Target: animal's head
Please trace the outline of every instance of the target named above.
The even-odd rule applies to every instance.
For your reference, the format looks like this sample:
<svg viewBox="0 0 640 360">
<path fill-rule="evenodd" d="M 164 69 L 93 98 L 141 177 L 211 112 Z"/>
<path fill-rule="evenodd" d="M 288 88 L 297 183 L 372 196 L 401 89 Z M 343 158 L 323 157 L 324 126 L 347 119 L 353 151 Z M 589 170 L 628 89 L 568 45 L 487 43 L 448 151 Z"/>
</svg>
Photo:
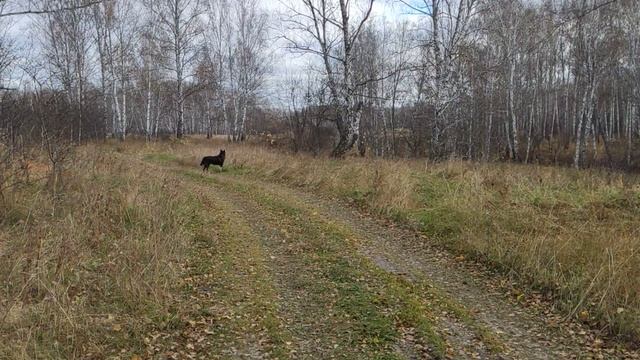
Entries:
<svg viewBox="0 0 640 360">
<path fill-rule="evenodd" d="M 224 157 L 226 153 L 224 149 L 221 149 L 219 155 Z"/>
</svg>

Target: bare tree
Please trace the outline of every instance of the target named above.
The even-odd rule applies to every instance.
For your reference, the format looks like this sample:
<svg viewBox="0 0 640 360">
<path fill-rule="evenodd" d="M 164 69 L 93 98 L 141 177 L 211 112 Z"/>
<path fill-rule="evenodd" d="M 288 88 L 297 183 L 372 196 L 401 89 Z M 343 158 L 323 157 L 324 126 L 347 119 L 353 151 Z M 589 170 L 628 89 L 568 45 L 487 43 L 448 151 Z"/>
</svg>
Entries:
<svg viewBox="0 0 640 360">
<path fill-rule="evenodd" d="M 215 79 L 211 79 L 216 90 L 216 98 L 223 120 L 224 132 L 231 141 L 231 134 L 227 102 L 227 97 L 229 89 L 229 77 L 233 72 L 233 63 L 231 62 L 233 30 L 229 13 L 230 5 L 228 0 L 209 0 L 207 8 L 207 14 L 209 18 L 209 22 L 206 33 L 207 39 L 207 48 L 212 65 L 215 67 Z"/>
<path fill-rule="evenodd" d="M 129 125 L 128 106 L 127 102 L 135 52 L 135 40 L 139 30 L 138 21 L 131 1 L 113 0 L 94 7 L 93 18 L 96 29 L 96 43 L 100 58 L 103 99 L 106 109 L 108 97 L 111 101 L 113 118 L 112 119 L 112 128 L 114 132 L 121 140 L 125 139 Z M 110 97 L 106 94 L 110 93 Z"/>
<path fill-rule="evenodd" d="M 458 70 L 461 59 L 461 51 L 474 30 L 471 26 L 476 10 L 477 0 L 423 0 L 419 3 L 403 1 L 404 4 L 412 10 L 428 17 L 430 28 L 426 39 L 421 46 L 425 48 L 422 64 L 422 71 L 426 71 L 427 86 L 418 91 L 428 91 L 429 99 L 433 109 L 433 116 L 431 130 L 431 157 L 440 158 L 444 152 L 442 139 L 450 124 L 445 123 L 444 112 L 460 98 L 463 88 L 462 84 L 463 78 Z"/>
<path fill-rule="evenodd" d="M 505 136 L 507 141 L 510 159 L 519 160 L 519 121 L 516 106 L 517 101 L 516 96 L 518 61 L 524 48 L 521 44 L 525 43 L 526 32 L 523 26 L 525 10 L 521 0 L 501 0 L 488 4 L 487 10 L 494 16 L 487 21 L 491 39 L 498 44 L 499 68 L 503 69 L 500 76 L 507 88 L 507 118 L 505 118 Z"/>
<path fill-rule="evenodd" d="M 336 157 L 340 157 L 353 147 L 360 134 L 360 123 L 362 111 L 362 103 L 357 101 L 358 92 L 360 85 L 354 79 L 352 69 L 354 61 L 354 47 L 371 13 L 373 5 L 373 0 L 368 0 L 363 2 L 352 2 L 345 0 L 303 0 L 301 6 L 290 5 L 291 15 L 285 19 L 289 25 L 289 33 L 284 35 L 292 51 L 318 55 L 322 62 L 336 116 L 336 122 L 339 138 L 332 155 Z"/>
<path fill-rule="evenodd" d="M 75 123 L 72 128 L 71 137 L 80 141 L 83 136 L 83 126 L 85 111 L 84 106 L 89 74 L 89 56 L 91 45 L 90 32 L 90 13 L 88 8 L 82 6 L 79 0 L 70 1 L 54 0 L 47 0 L 47 9 L 68 7 L 70 3 L 74 6 L 65 11 L 52 11 L 47 13 L 46 17 L 41 19 L 41 28 L 44 34 L 43 40 L 44 54 L 50 67 L 51 79 L 54 83 L 62 86 L 70 103 L 74 104 L 76 109 Z"/>
<path fill-rule="evenodd" d="M 291 0 L 283 16 L 285 27 L 283 37 L 292 53 L 313 55 L 304 75 L 315 80 L 306 84 L 296 76 L 296 92 L 287 91 L 287 106 L 278 106 L 264 93 L 271 50 L 281 43 L 268 38 L 268 13 L 254 0 L 102 0 L 44 0 L 0 1 L 0 13 L 6 21 L 22 14 L 42 14 L 30 17 L 42 46 L 13 47 L 6 32 L 0 34 L 0 131 L 12 144 L 25 137 L 43 143 L 39 131 L 43 114 L 61 110 L 65 116 L 49 117 L 45 125 L 73 142 L 112 133 L 121 138 L 137 132 L 148 137 L 173 132 L 180 137 L 186 132 L 224 133 L 232 140 L 241 140 L 252 131 L 282 131 L 296 138 L 296 148 L 317 153 L 332 146 L 334 156 L 342 156 L 356 144 L 361 155 L 368 151 L 376 156 L 428 155 L 436 160 L 456 155 L 467 159 L 509 159 L 513 161 L 557 163 L 582 167 L 600 164 L 630 168 L 637 165 L 637 144 L 640 133 L 640 44 L 637 26 L 640 2 L 627 0 L 564 0 L 542 1 L 504 0 L 424 0 L 404 2 L 419 21 L 390 18 L 385 21 L 369 21 L 373 0 Z M 32 99 L 36 91 L 42 97 L 36 112 Z M 15 74 L 31 80 L 17 82 Z"/>
<path fill-rule="evenodd" d="M 12 65 L 16 58 L 15 54 L 13 50 L 14 46 L 13 41 L 7 33 L 9 27 L 4 24 L 0 21 L 0 26 L 2 26 L 7 30 L 0 32 L 0 91 L 5 90 L 9 90 L 11 89 L 9 85 L 5 85 L 5 81 L 4 81 L 6 73 Z"/>
<path fill-rule="evenodd" d="M 246 129 L 247 108 L 251 101 L 255 101 L 255 96 L 263 84 L 268 62 L 266 57 L 267 23 L 267 16 L 257 7 L 257 0 L 237 0 L 235 9 L 236 17 L 235 29 L 238 33 L 235 47 L 234 56 L 237 66 L 237 70 L 232 80 L 237 84 L 233 87 L 239 89 L 235 97 L 234 95 L 235 112 L 233 134 L 233 141 L 241 141 L 245 139 Z"/>
<path fill-rule="evenodd" d="M 170 69 L 175 75 L 176 86 L 174 92 L 176 111 L 175 131 L 178 138 L 182 137 L 184 133 L 184 125 L 185 99 L 189 94 L 185 92 L 185 80 L 191 77 L 190 71 L 196 60 L 200 49 L 198 42 L 202 32 L 202 27 L 198 18 L 203 12 L 202 0 L 161 0 L 148 2 L 148 7 L 158 20 L 158 31 L 162 49 L 168 51 L 172 54 L 172 65 Z"/>
<path fill-rule="evenodd" d="M 593 9 L 601 4 L 598 0 L 575 1 L 569 9 L 571 16 L 575 18 L 573 42 L 576 80 L 576 100 L 579 104 L 579 109 L 575 114 L 576 118 L 575 137 L 575 150 L 573 162 L 574 167 L 578 168 L 582 166 L 585 159 L 587 135 L 591 135 L 595 139 L 595 129 L 593 125 L 593 120 L 596 103 L 596 93 L 603 76 L 608 66 L 608 59 L 611 59 L 612 51 L 604 52 L 605 44 L 610 40 L 607 34 L 605 21 L 600 21 L 606 18 L 606 13 L 600 12 L 587 17 L 587 14 L 593 12 Z M 631 134 L 630 128 L 627 134 Z"/>
<path fill-rule="evenodd" d="M 410 30 L 408 21 L 404 21 L 395 27 L 385 31 L 385 35 L 381 44 L 382 70 L 383 74 L 387 73 L 391 75 L 390 77 L 381 79 L 380 84 L 381 89 L 380 94 L 380 98 L 382 102 L 380 106 L 383 110 L 382 115 L 385 116 L 385 110 L 389 107 L 389 114 L 388 125 L 385 118 L 382 119 L 385 123 L 384 127 L 389 129 L 390 137 L 385 130 L 384 137 L 391 155 L 397 155 L 397 125 L 396 110 L 408 93 L 407 84 L 413 59 L 410 51 L 412 46 L 409 32 Z M 387 36 L 386 31 L 390 32 Z"/>
<path fill-rule="evenodd" d="M 159 100 L 160 96 L 158 89 L 159 88 L 160 74 L 159 69 L 167 63 L 165 58 L 153 55 L 160 53 L 159 43 L 156 40 L 158 36 L 158 27 L 155 15 L 152 10 L 151 13 L 145 24 L 141 28 L 139 36 L 140 44 L 140 49 L 139 53 L 140 57 L 139 75 L 140 83 L 145 85 L 144 93 L 145 109 L 143 129 L 145 136 L 148 142 L 154 136 L 157 125 L 159 110 L 157 106 L 155 108 L 153 103 L 154 98 Z M 156 116 L 154 116 L 154 107 L 155 111 Z M 152 3 L 148 6 L 154 6 Z"/>
<path fill-rule="evenodd" d="M 36 15 L 49 14 L 80 9 L 87 8 L 105 1 L 106 0 L 94 0 L 74 1 L 70 1 L 66 4 L 62 4 L 62 6 L 48 2 L 44 2 L 31 0 L 24 1 L 25 8 L 9 8 L 7 0 L 0 0 L 0 18 L 5 17 L 28 15 Z"/>
</svg>

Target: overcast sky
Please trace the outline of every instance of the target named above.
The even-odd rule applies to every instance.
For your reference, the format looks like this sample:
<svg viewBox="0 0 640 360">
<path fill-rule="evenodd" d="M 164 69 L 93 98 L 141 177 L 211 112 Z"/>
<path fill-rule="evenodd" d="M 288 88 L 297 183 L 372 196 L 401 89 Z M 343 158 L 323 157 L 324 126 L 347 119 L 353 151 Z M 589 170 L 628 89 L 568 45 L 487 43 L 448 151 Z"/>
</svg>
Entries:
<svg viewBox="0 0 640 360">
<path fill-rule="evenodd" d="M 269 98 L 271 102 L 278 102 L 283 95 L 287 93 L 286 86 L 290 79 L 300 77 L 308 68 L 308 64 L 318 60 L 312 55 L 301 55 L 292 53 L 285 48 L 286 43 L 279 38 L 286 30 L 280 20 L 287 9 L 287 4 L 295 4 L 297 0 L 259 0 L 261 6 L 270 16 L 272 27 L 270 35 L 271 63 L 271 71 L 267 77 L 264 92 L 265 98 Z M 4 17 L 0 27 L 9 34 L 19 55 L 23 60 L 31 59 L 38 55 L 39 41 L 35 38 L 34 21 L 37 15 L 26 16 Z M 415 20 L 416 16 L 411 14 L 407 7 L 396 0 L 375 0 L 373 7 L 370 21 L 382 21 L 395 22 L 407 19 Z M 20 86 L 25 79 L 25 74 L 17 68 L 4 81 L 12 86 Z M 8 8 L 23 7 L 26 0 L 7 0 Z"/>
<path fill-rule="evenodd" d="M 273 29 L 272 33 L 273 39 L 273 55 L 272 70 L 268 77 L 266 91 L 270 92 L 267 95 L 273 103 L 281 98 L 288 96 L 287 82 L 292 78 L 297 78 L 309 71 L 309 64 L 319 64 L 317 55 L 302 55 L 293 53 L 286 48 L 286 42 L 278 38 L 287 31 L 285 24 L 281 24 L 279 20 L 280 15 L 287 13 L 289 4 L 297 0 L 260 0 L 262 6 L 272 17 Z M 417 21 L 418 15 L 411 14 L 412 11 L 398 0 L 375 0 L 373 6 L 371 16 L 369 21 L 387 21 L 392 23 L 406 20 L 413 21 Z M 419 3 L 423 2 L 420 0 L 415 0 Z"/>
</svg>

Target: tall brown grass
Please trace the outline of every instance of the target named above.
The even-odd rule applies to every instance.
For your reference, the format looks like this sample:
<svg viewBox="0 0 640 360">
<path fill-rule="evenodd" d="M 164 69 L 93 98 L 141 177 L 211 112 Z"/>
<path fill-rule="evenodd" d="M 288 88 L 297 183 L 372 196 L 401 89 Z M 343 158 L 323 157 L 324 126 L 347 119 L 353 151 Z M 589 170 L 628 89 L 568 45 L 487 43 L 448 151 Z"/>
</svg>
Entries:
<svg viewBox="0 0 640 360">
<path fill-rule="evenodd" d="M 10 200 L 0 204 L 0 284 L 0 358 L 20 359 L 45 358 L 101 358 L 124 349 L 129 354 L 140 353 L 144 347 L 143 336 L 146 328 L 168 316 L 180 274 L 179 265 L 190 234 L 189 203 L 173 179 L 150 175 L 149 169 L 94 145 L 87 145 L 76 150 L 72 157 L 66 160 L 60 183 L 53 192 L 47 179 L 49 170 L 44 154 L 31 160 L 31 179 L 15 189 Z"/>
<path fill-rule="evenodd" d="M 640 340 L 640 180 L 637 176 L 596 170 L 580 170 L 530 165 L 500 164 L 482 164 L 459 161 L 436 163 L 414 160 L 391 160 L 350 158 L 339 160 L 303 155 L 284 154 L 265 147 L 247 145 L 241 146 L 195 140 L 187 144 L 156 150 L 170 152 L 182 164 L 196 166 L 201 155 L 212 153 L 220 147 L 226 147 L 230 171 L 248 172 L 255 176 L 342 196 L 353 200 L 382 214 L 413 225 L 426 233 L 431 241 L 439 243 L 456 252 L 481 260 L 518 277 L 526 283 L 551 294 L 565 313 L 629 340 Z"/>
<path fill-rule="evenodd" d="M 48 358 L 101 357 L 121 347 L 132 354 L 144 348 L 143 333 L 150 327 L 169 322 L 180 310 L 173 299 L 179 289 L 180 265 L 190 238 L 198 223 L 194 201 L 168 169 L 141 160 L 150 157 L 171 164 L 197 168 L 201 156 L 216 153 L 219 148 L 227 148 L 226 173 L 230 176 L 249 176 L 337 195 L 426 232 L 430 240 L 513 274 L 532 286 L 552 293 L 564 312 L 633 341 L 640 339 L 640 181 L 636 176 L 599 171 L 505 164 L 479 164 L 457 161 L 430 163 L 424 161 L 350 158 L 340 160 L 282 153 L 260 146 L 228 144 L 220 141 L 189 140 L 148 144 L 137 142 L 94 144 L 79 147 L 65 165 L 59 189 L 53 192 L 47 179 L 49 169 L 45 155 L 30 159 L 31 175 L 0 202 L 0 358 Z"/>
</svg>

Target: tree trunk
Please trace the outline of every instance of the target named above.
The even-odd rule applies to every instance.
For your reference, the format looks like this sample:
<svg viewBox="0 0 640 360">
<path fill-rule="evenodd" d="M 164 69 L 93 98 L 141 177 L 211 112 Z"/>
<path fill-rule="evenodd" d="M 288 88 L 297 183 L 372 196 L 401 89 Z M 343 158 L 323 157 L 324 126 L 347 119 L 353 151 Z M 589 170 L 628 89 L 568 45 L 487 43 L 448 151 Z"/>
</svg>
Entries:
<svg viewBox="0 0 640 360">
<path fill-rule="evenodd" d="M 511 132 L 510 136 L 511 138 L 510 145 L 511 143 L 510 155 L 511 159 L 516 161 L 519 159 L 518 132 L 518 127 L 517 118 L 515 110 L 515 94 L 514 90 L 515 84 L 514 85 L 515 77 L 515 59 L 513 59 L 510 64 L 508 92 L 508 106 L 510 117 L 511 123 L 510 128 Z"/>
<path fill-rule="evenodd" d="M 353 147 L 359 136 L 359 132 L 361 113 L 359 105 L 358 108 L 354 110 L 348 108 L 344 111 L 343 115 L 339 116 L 337 124 L 338 126 L 339 140 L 332 153 L 332 157 L 342 157 Z"/>
<path fill-rule="evenodd" d="M 151 106 L 152 102 L 151 79 L 151 74 L 150 67 L 148 67 L 147 78 L 146 107 L 145 130 L 146 139 L 148 142 L 151 138 L 152 133 L 151 124 Z"/>
</svg>

